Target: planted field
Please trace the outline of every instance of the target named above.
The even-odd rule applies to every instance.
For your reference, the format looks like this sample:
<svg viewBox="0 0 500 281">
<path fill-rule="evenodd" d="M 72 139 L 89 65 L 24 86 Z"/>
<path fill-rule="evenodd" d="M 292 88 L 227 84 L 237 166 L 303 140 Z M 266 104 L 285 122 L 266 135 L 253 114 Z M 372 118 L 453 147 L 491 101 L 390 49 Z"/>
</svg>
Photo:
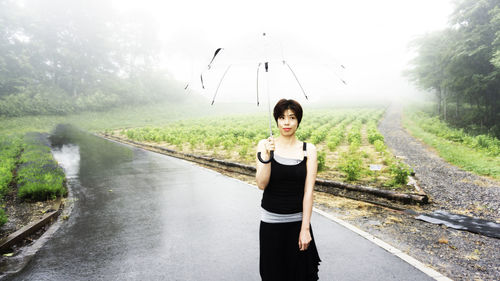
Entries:
<svg viewBox="0 0 500 281">
<path fill-rule="evenodd" d="M 383 136 L 377 131 L 377 124 L 385 110 L 378 108 L 356 109 L 314 110 L 307 111 L 296 134 L 300 140 L 316 144 L 318 152 L 319 177 L 339 181 L 345 181 L 387 188 L 400 188 L 405 186 L 410 169 L 392 156 L 386 149 Z M 255 165 L 255 154 L 258 141 L 268 137 L 269 133 L 268 120 L 266 115 L 241 115 L 234 116 L 177 121 L 168 123 L 160 127 L 146 127 L 120 130 L 112 132 L 134 141 L 145 142 L 150 142 L 183 152 L 207 156 L 251 165 Z M 381 170 L 375 171 L 370 170 L 370 165 L 378 165 Z M 274 135 L 278 135 L 278 129 L 274 128 Z"/>
</svg>

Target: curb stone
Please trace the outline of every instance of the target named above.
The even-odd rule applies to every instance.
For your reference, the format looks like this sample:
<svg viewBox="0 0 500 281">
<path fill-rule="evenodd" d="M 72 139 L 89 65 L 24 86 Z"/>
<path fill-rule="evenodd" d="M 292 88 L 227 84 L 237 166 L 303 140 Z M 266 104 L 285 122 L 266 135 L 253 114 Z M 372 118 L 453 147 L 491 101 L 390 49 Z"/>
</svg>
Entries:
<svg viewBox="0 0 500 281">
<path fill-rule="evenodd" d="M 25 226 L 1 240 L 0 241 L 0 254 L 8 253 L 12 246 L 20 242 L 28 236 L 34 233 L 49 223 L 53 221 L 58 217 L 61 212 L 63 205 L 61 198 L 59 198 L 56 202 L 51 209 L 54 211 L 47 213 L 41 218 Z"/>
</svg>

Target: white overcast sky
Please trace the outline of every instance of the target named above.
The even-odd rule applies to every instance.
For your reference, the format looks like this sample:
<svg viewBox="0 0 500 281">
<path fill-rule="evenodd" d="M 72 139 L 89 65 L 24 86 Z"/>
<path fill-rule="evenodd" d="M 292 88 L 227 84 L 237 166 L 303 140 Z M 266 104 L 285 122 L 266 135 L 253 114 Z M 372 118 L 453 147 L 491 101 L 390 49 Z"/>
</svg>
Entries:
<svg viewBox="0 0 500 281">
<path fill-rule="evenodd" d="M 446 27 L 453 8 L 450 0 L 378 0 L 284 1 L 260 0 L 232 1 L 218 0 L 212 1 L 190 0 L 164 1 L 142 0 L 119 0 L 114 5 L 123 11 L 139 11 L 149 14 L 158 22 L 164 46 L 163 62 L 166 67 L 177 79 L 188 82 L 194 90 L 200 91 L 199 73 L 205 69 L 216 48 L 225 48 L 211 71 L 206 74 L 207 89 L 204 94 L 210 97 L 214 93 L 220 78 L 228 64 L 235 63 L 228 72 L 220 88 L 217 101 L 255 101 L 257 63 L 264 55 L 271 61 L 280 60 L 283 56 L 294 69 L 311 100 L 316 101 L 349 97 L 360 98 L 386 98 L 413 91 L 401 74 L 412 55 L 408 48 L 408 43 L 417 36 Z M 273 100 L 282 97 L 301 99 L 300 89 L 288 69 L 279 63 L 270 65 L 269 89 Z M 261 79 L 261 99 L 265 101 L 265 81 Z M 340 83 L 338 75 L 346 81 L 347 85 Z M 264 40 L 263 31 L 268 34 Z M 345 69 L 340 68 L 340 64 L 345 65 Z"/>
</svg>

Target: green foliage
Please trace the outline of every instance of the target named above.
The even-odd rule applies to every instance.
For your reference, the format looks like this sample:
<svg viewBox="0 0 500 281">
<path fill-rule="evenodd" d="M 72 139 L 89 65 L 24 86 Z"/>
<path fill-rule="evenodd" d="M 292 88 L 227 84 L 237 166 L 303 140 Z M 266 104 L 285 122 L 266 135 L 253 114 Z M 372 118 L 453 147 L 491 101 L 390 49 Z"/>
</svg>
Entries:
<svg viewBox="0 0 500 281">
<path fill-rule="evenodd" d="M 125 15 L 118 15 L 111 5 L 91 3 L 82 0 L 70 1 L 52 1 L 44 4 L 31 0 L 26 0 L 21 6 L 13 1 L 0 1 L 0 72 L 0 116 L 13 116 L 63 114 L 85 111 L 101 111 L 126 104 L 152 103 L 161 100 L 179 101 L 185 98 L 183 87 L 164 71 L 157 62 L 161 47 L 157 34 L 158 30 L 150 18 L 136 16 L 127 20 Z"/>
<path fill-rule="evenodd" d="M 64 196 L 67 192 L 64 185 L 65 177 L 63 170 L 58 166 L 57 162 L 53 159 L 49 147 L 42 142 L 39 135 L 33 134 L 27 134 L 24 138 L 24 151 L 20 159 L 20 164 L 17 176 L 17 183 L 19 187 L 18 196 L 22 198 L 34 200 L 43 200 L 52 199 L 58 196 Z"/>
<path fill-rule="evenodd" d="M 375 120 L 371 120 L 368 124 L 367 128 L 368 140 L 370 144 L 374 144 L 376 140 L 384 141 L 384 137 L 379 133 L 377 128 L 377 124 Z"/>
<path fill-rule="evenodd" d="M 410 130 L 412 134 L 421 139 L 427 144 L 436 149 L 439 155 L 447 161 L 457 166 L 480 175 L 485 175 L 500 178 L 500 158 L 495 152 L 497 148 L 490 151 L 483 149 L 479 143 L 484 141 L 483 145 L 486 146 L 486 142 L 484 137 L 477 138 L 472 136 L 464 135 L 462 142 L 454 141 L 436 135 L 428 131 L 429 127 L 422 124 L 421 120 L 426 119 L 427 114 L 420 112 L 406 114 L 409 116 L 403 119 L 404 125 Z M 442 126 L 437 123 L 436 126 Z M 424 120 L 423 123 L 427 122 Z"/>
<path fill-rule="evenodd" d="M 393 181 L 395 185 L 406 185 L 408 182 L 409 177 L 413 171 L 409 166 L 404 163 L 400 161 L 391 164 L 389 168 L 392 176 L 393 177 Z"/>
<path fill-rule="evenodd" d="M 413 43 L 418 54 L 413 61 L 412 69 L 406 73 L 420 88 L 434 92 L 437 102 L 437 113 L 439 117 L 460 126 L 478 126 L 488 128 L 490 133 L 500 137 L 500 102 L 499 88 L 500 84 L 499 66 L 500 46 L 500 8 L 497 0 L 484 0 L 480 1 L 468 0 L 455 1 L 455 8 L 450 20 L 450 25 L 447 29 L 427 34 Z M 454 113 L 450 112 L 447 105 L 452 102 L 454 103 Z"/>
<path fill-rule="evenodd" d="M 318 171 L 322 171 L 325 170 L 326 166 L 325 162 L 326 160 L 326 152 L 324 151 L 319 151 L 317 154 L 318 167 Z"/>
<path fill-rule="evenodd" d="M 342 162 L 339 166 L 339 169 L 347 174 L 347 180 L 349 181 L 353 181 L 358 180 L 362 173 L 362 165 L 363 163 L 361 159 L 358 155 L 352 154 L 350 154 L 345 156 Z"/>
<path fill-rule="evenodd" d="M 19 156 L 21 149 L 21 139 L 17 136 L 0 136 L 0 199 L 4 197 L 2 196 L 8 191 L 8 186 L 13 179 L 13 172 L 16 166 L 17 162 L 17 157 Z"/>
<path fill-rule="evenodd" d="M 313 131 L 313 128 L 309 127 L 304 128 L 304 127 L 302 124 L 297 131 L 296 134 L 297 138 L 304 141 L 309 140 L 310 137 Z"/>
<path fill-rule="evenodd" d="M 254 161 L 256 146 L 259 140 L 267 138 L 268 124 L 266 116 L 246 115 L 184 120 L 169 122 L 161 127 L 144 127 L 123 130 L 121 134 L 138 141 L 153 141 L 179 149 L 188 144 L 191 150 L 200 150 L 213 157 L 234 157 L 238 155 L 237 161 L 247 161 L 251 163 Z M 365 127 L 367 132 L 370 125 L 373 136 L 379 134 L 375 126 L 383 114 L 384 110 L 356 109 L 355 110 L 323 111 L 314 111 L 308 112 L 308 118 L 303 120 L 297 133 L 298 139 L 308 137 L 310 142 L 315 142 L 320 147 L 328 146 L 329 150 L 319 149 L 318 156 L 318 172 L 327 172 L 337 168 L 327 166 L 328 151 L 334 151 L 339 144 L 348 136 L 350 136 L 349 150 L 341 156 L 340 165 L 334 164 L 346 174 L 349 181 L 356 181 L 368 173 L 366 166 L 368 161 L 373 161 L 372 156 L 367 149 L 361 150 L 362 141 L 367 145 L 360 134 Z M 383 153 L 386 149 L 382 137 L 375 137 L 374 147 Z M 384 153 L 383 157 L 390 157 L 389 153 Z M 362 117 L 365 121 L 365 125 L 363 125 Z"/>
<path fill-rule="evenodd" d="M 489 155 L 496 156 L 500 155 L 500 140 L 492 136 L 486 135 L 482 135 L 472 136 L 465 133 L 463 129 L 455 129 L 451 128 L 437 117 L 431 117 L 423 112 L 417 112 L 411 116 L 419 127 L 428 132 L 441 138 L 454 142 L 461 143 L 471 148 L 483 151 Z"/>
<path fill-rule="evenodd" d="M 386 149 L 386 147 L 383 141 L 379 140 L 376 140 L 374 143 L 375 150 L 378 152 L 384 152 Z"/>
<path fill-rule="evenodd" d="M 352 125 L 352 126 L 351 130 L 347 133 L 347 139 L 349 144 L 356 143 L 359 145 L 361 142 L 361 131 L 360 133 L 362 123 L 361 120 L 356 120 Z"/>
</svg>

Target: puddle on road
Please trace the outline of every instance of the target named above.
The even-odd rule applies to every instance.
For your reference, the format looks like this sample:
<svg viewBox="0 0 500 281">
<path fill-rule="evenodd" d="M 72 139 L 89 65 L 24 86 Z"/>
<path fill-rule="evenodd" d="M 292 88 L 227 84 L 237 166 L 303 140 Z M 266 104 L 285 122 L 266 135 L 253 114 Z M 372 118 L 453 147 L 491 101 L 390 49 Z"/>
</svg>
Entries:
<svg viewBox="0 0 500 281">
<path fill-rule="evenodd" d="M 51 150 L 54 157 L 59 164 L 64 170 L 67 180 L 71 179 L 78 178 L 80 167 L 80 150 L 78 145 L 72 144 L 64 144 L 60 147 L 55 147 Z"/>
</svg>

